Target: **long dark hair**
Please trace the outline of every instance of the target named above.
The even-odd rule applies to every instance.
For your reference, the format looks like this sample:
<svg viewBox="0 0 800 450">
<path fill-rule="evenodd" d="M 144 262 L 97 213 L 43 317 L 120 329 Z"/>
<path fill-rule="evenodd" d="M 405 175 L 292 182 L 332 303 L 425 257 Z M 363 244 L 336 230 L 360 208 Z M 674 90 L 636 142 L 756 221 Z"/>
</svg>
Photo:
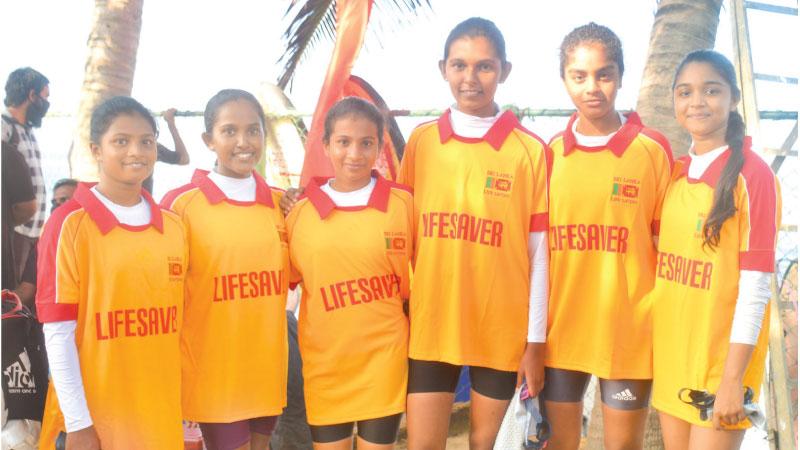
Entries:
<svg viewBox="0 0 800 450">
<path fill-rule="evenodd" d="M 745 124 L 741 115 L 736 111 L 732 111 L 729 116 L 726 131 L 725 140 L 731 150 L 729 158 L 715 187 L 713 204 L 703 227 L 704 240 L 703 245 L 713 249 L 719 245 L 721 229 L 725 221 L 734 215 L 737 209 L 735 205 L 734 192 L 738 182 L 738 178 L 744 163 L 743 147 L 745 135 Z M 693 62 L 705 63 L 711 66 L 725 81 L 729 85 L 733 99 L 737 101 L 741 98 L 741 92 L 738 86 L 734 66 L 725 56 L 712 50 L 698 50 L 688 54 L 677 68 L 673 86 L 674 90 L 677 79 L 686 65 Z"/>
</svg>

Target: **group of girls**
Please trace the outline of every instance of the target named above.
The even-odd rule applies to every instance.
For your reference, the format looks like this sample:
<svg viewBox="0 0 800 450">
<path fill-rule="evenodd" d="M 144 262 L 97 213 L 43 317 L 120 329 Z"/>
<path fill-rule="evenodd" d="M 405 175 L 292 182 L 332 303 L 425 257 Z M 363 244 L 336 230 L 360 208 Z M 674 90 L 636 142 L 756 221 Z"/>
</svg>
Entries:
<svg viewBox="0 0 800 450">
<path fill-rule="evenodd" d="M 418 126 L 408 140 L 397 184 L 372 171 L 385 132 L 381 112 L 365 101 L 347 97 L 328 111 L 323 145 L 335 171 L 331 179 L 313 179 L 298 198 L 271 187 L 254 170 L 264 151 L 264 113 L 255 98 L 245 91 L 225 90 L 212 97 L 206 108 L 204 142 L 218 157 L 213 171 L 197 171 L 189 184 L 165 195 L 160 209 L 140 187 L 155 163 L 155 125 L 149 113 L 132 98 L 114 98 L 101 105 L 92 116 L 92 150 L 101 170 L 96 186 L 81 185 L 72 201 L 58 209 L 46 225 L 41 247 L 38 305 L 45 328 L 55 387 L 65 418 L 68 448 L 181 448 L 181 419 L 199 422 L 208 449 L 265 448 L 286 399 L 287 346 L 284 307 L 287 288 L 301 283 L 299 338 L 309 422 L 315 449 L 350 449 L 355 425 L 358 449 L 392 449 L 402 413 L 406 413 L 409 449 L 444 449 L 454 394 L 461 366 L 468 366 L 471 383 L 470 449 L 491 449 L 514 390 L 524 380 L 530 393 L 541 397 L 552 431 L 548 449 L 578 448 L 583 394 L 592 374 L 600 379 L 606 449 L 641 448 L 649 399 L 659 411 L 667 449 L 735 449 L 747 426 L 742 401 L 746 387 L 758 396 L 765 360 L 764 315 L 780 210 L 778 185 L 768 166 L 753 152 L 736 108 L 740 95 L 730 61 L 710 50 L 692 52 L 677 69 L 673 92 L 677 120 L 693 137 L 689 155 L 674 163 L 667 139 L 643 124 L 636 113 L 621 114 L 614 106 L 624 69 L 620 40 L 607 28 L 591 23 L 571 31 L 561 46 L 560 74 L 577 111 L 549 145 L 521 126 L 512 112 L 499 110 L 493 95 L 511 71 L 502 34 L 491 21 L 474 17 L 459 24 L 448 36 L 439 68 L 456 101 L 439 119 Z M 716 393 L 711 421 L 703 421 L 681 391 Z M 285 220 L 279 205 L 291 210 Z"/>
</svg>

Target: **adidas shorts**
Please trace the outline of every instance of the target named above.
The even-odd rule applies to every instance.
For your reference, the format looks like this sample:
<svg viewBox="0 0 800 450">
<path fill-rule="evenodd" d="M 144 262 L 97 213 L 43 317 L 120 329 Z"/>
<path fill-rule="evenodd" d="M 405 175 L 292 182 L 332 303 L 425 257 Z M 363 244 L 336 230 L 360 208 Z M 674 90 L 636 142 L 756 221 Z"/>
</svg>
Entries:
<svg viewBox="0 0 800 450">
<path fill-rule="evenodd" d="M 612 380 L 600 379 L 601 398 L 603 403 L 610 408 L 620 410 L 636 410 L 648 407 L 652 385 L 652 380 Z M 586 389 L 591 378 L 591 374 L 583 372 L 564 369 L 560 369 L 545 367 L 545 384 L 541 395 L 545 400 L 553 402 L 568 402 L 573 403 L 582 402 Z"/>
</svg>

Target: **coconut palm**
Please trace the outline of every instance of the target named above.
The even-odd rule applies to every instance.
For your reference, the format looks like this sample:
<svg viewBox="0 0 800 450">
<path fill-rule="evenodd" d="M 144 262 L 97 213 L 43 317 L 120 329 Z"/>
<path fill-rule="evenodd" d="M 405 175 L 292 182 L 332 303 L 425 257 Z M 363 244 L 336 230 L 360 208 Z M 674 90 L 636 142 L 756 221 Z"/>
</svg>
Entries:
<svg viewBox="0 0 800 450">
<path fill-rule="evenodd" d="M 336 19 L 337 0 L 292 0 L 285 14 L 286 16 L 296 10 L 296 14 L 284 34 L 284 38 L 287 42 L 286 50 L 280 59 L 284 64 L 284 68 L 277 84 L 284 89 L 289 85 L 298 66 L 315 44 L 324 39 L 335 41 L 337 24 Z M 377 21 L 386 20 L 396 23 L 408 22 L 411 14 L 416 15 L 419 10 L 426 7 L 430 9 L 430 0 L 348 0 L 369 2 L 370 8 L 374 7 L 380 12 L 385 13 L 374 17 Z M 380 38 L 376 33 L 375 37 Z"/>
<path fill-rule="evenodd" d="M 87 59 L 75 134 L 69 156 L 71 176 L 84 181 L 96 180 L 98 176 L 96 163 L 91 156 L 89 148 L 89 133 L 91 113 L 97 105 L 106 99 L 116 95 L 130 95 L 132 88 L 142 20 L 143 0 L 95 0 L 94 14 L 91 31 L 87 44 L 89 52 Z"/>
<path fill-rule="evenodd" d="M 674 118 L 672 102 L 672 83 L 675 69 L 684 56 L 693 50 L 713 48 L 718 26 L 722 0 L 660 0 L 651 33 L 649 48 L 637 104 L 637 109 L 644 123 L 661 131 L 669 140 L 676 156 L 686 154 L 690 142 L 688 134 L 678 125 Z"/>
</svg>

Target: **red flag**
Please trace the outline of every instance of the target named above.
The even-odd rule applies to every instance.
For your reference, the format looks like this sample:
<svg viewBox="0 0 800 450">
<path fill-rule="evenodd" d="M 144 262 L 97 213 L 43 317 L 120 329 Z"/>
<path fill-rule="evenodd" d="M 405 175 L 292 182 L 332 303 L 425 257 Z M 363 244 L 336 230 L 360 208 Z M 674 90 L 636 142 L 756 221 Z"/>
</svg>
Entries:
<svg viewBox="0 0 800 450">
<path fill-rule="evenodd" d="M 372 5 L 372 0 L 337 0 L 337 33 L 336 42 L 316 108 L 312 120 L 311 127 L 306 140 L 306 151 L 300 181 L 300 186 L 305 186 L 312 177 L 323 176 L 333 176 L 333 167 L 323 151 L 322 140 L 324 129 L 324 119 L 327 112 L 334 103 L 343 97 L 343 89 L 350 75 L 353 66 L 363 42 Z"/>
</svg>

